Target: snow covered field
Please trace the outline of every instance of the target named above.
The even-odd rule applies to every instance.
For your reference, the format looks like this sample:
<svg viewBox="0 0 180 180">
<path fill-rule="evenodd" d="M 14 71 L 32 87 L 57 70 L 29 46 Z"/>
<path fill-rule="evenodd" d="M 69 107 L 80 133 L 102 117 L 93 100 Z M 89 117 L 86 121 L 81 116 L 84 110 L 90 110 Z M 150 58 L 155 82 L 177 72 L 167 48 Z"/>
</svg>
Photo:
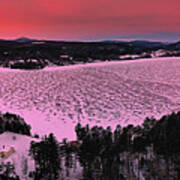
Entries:
<svg viewBox="0 0 180 180">
<path fill-rule="evenodd" d="M 88 123 L 92 125 L 96 124 L 106 126 L 110 125 L 113 127 L 117 124 L 125 125 L 130 123 L 135 124 L 139 124 L 148 116 L 161 117 L 161 115 L 180 110 L 180 57 L 145 59 L 132 61 L 116 62 L 99 63 L 61 67 L 46 68 L 42 70 L 27 71 L 15 70 L 8 70 L 0 67 L 0 111 L 5 112 L 7 111 L 21 115 L 32 128 L 32 132 L 42 135 L 53 132 L 59 140 L 65 137 L 71 139 L 75 139 L 74 127 L 78 121 L 84 124 Z"/>
</svg>

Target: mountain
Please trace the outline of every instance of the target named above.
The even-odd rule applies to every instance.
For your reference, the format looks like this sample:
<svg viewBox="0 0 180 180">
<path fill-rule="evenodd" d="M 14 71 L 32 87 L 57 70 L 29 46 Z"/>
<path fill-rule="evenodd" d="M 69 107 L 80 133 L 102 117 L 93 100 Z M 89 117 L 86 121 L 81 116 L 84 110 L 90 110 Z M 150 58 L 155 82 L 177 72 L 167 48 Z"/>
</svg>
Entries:
<svg viewBox="0 0 180 180">
<path fill-rule="evenodd" d="M 13 41 L 21 43 L 28 42 L 37 41 L 34 39 L 32 39 L 24 37 L 20 37 L 20 38 L 13 40 Z"/>
</svg>

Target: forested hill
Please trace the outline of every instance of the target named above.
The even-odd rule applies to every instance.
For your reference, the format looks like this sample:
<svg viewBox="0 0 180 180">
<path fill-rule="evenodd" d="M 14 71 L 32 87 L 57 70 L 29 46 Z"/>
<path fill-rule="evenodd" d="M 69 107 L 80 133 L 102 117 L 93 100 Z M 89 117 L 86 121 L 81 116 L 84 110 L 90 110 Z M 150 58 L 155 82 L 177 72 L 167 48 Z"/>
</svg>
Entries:
<svg viewBox="0 0 180 180">
<path fill-rule="evenodd" d="M 126 42 L 116 41 L 89 42 L 69 42 L 57 41 L 31 40 L 26 38 L 22 38 L 14 41 L 10 41 L 0 40 L 0 66 L 21 69 L 39 69 L 43 68 L 47 66 L 59 66 L 73 64 L 83 63 L 87 63 L 99 61 L 124 60 L 143 58 L 159 57 L 170 56 L 180 56 L 180 50 L 179 43 L 169 44 L 159 42 L 139 41 Z"/>
</svg>

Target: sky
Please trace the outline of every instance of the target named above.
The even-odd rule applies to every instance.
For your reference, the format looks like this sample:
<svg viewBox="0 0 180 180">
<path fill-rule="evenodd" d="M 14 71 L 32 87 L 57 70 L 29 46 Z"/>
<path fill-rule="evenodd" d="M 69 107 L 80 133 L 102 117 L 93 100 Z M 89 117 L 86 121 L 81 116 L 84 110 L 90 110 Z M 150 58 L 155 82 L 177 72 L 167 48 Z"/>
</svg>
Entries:
<svg viewBox="0 0 180 180">
<path fill-rule="evenodd" d="M 24 36 L 25 37 L 40 39 L 68 40 L 125 40 L 139 39 L 169 41 L 176 41 L 180 40 L 180 0 L 104 0 L 0 0 L 0 39 L 12 39 Z"/>
</svg>

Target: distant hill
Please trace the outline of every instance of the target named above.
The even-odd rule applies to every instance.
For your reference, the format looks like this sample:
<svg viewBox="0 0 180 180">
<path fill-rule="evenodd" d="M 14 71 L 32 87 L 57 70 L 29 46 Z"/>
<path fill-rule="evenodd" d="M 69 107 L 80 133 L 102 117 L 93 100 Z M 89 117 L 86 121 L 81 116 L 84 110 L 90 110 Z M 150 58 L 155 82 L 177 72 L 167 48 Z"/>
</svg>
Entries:
<svg viewBox="0 0 180 180">
<path fill-rule="evenodd" d="M 179 50 L 180 48 L 180 41 L 179 41 L 175 43 L 173 43 L 168 45 L 167 48 L 172 49 Z"/>
<path fill-rule="evenodd" d="M 180 42 L 170 44 L 161 42 L 143 41 L 139 40 L 133 41 L 114 41 L 114 40 L 90 42 L 81 42 L 73 41 L 75 42 L 65 41 L 38 40 L 23 37 L 13 40 L 0 40 L 0 67 L 8 67 L 14 69 L 41 69 L 47 66 L 61 66 L 73 64 L 85 63 L 89 63 L 99 61 L 125 60 L 144 58 L 159 57 L 180 56 Z"/>
<path fill-rule="evenodd" d="M 144 47 L 142 46 L 149 47 L 156 47 L 165 45 L 165 43 L 159 42 L 147 41 L 143 41 L 138 40 L 134 41 L 131 41 L 130 43 L 136 46 L 141 46 Z"/>
<path fill-rule="evenodd" d="M 107 40 L 102 42 L 105 42 L 103 43 L 116 44 L 121 44 L 132 45 L 140 47 L 158 47 L 166 45 L 166 43 L 159 42 L 157 41 L 158 42 L 148 41 L 143 40 L 145 41 L 138 40 L 132 41 L 125 41 L 111 40 Z"/>
<path fill-rule="evenodd" d="M 32 39 L 24 37 L 20 37 L 20 38 L 13 40 L 13 41 L 21 43 L 28 42 L 37 41 L 34 39 Z"/>
</svg>

